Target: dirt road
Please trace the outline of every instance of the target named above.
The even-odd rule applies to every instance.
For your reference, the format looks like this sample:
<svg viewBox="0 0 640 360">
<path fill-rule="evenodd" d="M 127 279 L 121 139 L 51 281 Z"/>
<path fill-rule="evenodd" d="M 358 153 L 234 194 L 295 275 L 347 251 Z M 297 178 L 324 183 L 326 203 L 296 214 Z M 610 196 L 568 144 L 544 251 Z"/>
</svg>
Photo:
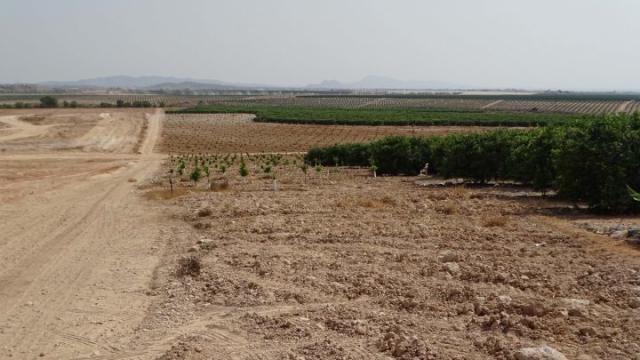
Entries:
<svg viewBox="0 0 640 360">
<path fill-rule="evenodd" d="M 163 157 L 152 153 L 160 134 L 163 111 L 158 111 L 148 118 L 148 128 L 138 156 L 132 154 L 127 160 L 116 155 L 105 171 L 83 176 L 70 177 L 62 186 L 35 187 L 29 195 L 0 204 L 0 328 L 0 358 L 31 359 L 41 357 L 56 359 L 95 357 L 116 357 L 128 347 L 151 299 L 145 293 L 159 259 L 156 245 L 161 243 L 162 232 L 158 216 L 134 194 L 136 182 L 149 177 L 159 168 Z M 104 162 L 104 154 L 87 153 L 69 161 L 95 161 L 92 157 Z M 22 126 L 21 131 L 9 136 L 23 135 L 28 129 L 18 119 L 4 117 L 3 121 Z M 0 163 L 17 160 L 10 154 L 0 154 Z M 34 162 L 36 155 L 25 161 Z M 43 153 L 44 160 L 51 156 Z"/>
</svg>

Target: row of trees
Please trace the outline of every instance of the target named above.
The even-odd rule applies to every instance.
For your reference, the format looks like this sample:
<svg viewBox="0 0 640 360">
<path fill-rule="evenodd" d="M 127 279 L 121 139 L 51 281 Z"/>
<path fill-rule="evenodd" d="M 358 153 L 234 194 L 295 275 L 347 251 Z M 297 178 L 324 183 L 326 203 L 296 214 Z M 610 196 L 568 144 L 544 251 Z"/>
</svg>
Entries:
<svg viewBox="0 0 640 360">
<path fill-rule="evenodd" d="M 610 212 L 640 210 L 639 205 L 629 195 L 627 187 L 640 188 L 640 114 L 620 114 L 589 118 L 564 125 L 551 126 L 529 130 L 498 130 L 484 133 L 425 138 L 392 137 L 368 144 L 349 144 L 313 149 L 307 154 L 305 161 L 312 164 L 335 165 L 374 166 L 380 174 L 395 174 L 418 175 L 428 162 L 430 173 L 449 178 L 464 178 L 474 182 L 483 183 L 491 181 L 511 181 L 529 185 L 543 191 L 550 189 L 557 191 L 558 195 L 569 200 L 587 202 L 593 209 Z"/>
<path fill-rule="evenodd" d="M 50 96 L 45 96 L 40 98 L 40 102 L 37 106 L 31 103 L 17 102 L 12 105 L 4 104 L 0 107 L 5 108 L 14 108 L 18 109 L 38 107 L 43 108 L 57 108 L 60 104 L 57 98 Z M 115 107 L 122 108 L 126 108 L 130 107 L 139 108 L 164 107 L 165 103 L 164 102 L 154 103 L 147 101 L 140 101 L 126 102 L 123 100 L 117 100 L 116 104 L 105 102 L 100 103 L 99 106 L 105 108 Z M 66 108 L 75 108 L 83 106 L 76 101 L 65 101 L 62 102 L 62 106 Z"/>
</svg>

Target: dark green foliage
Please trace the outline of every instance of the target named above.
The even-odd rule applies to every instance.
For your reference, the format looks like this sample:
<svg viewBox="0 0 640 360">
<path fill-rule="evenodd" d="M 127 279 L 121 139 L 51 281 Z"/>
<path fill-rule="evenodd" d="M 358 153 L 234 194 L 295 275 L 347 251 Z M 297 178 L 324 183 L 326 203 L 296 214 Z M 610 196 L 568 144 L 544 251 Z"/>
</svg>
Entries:
<svg viewBox="0 0 640 360">
<path fill-rule="evenodd" d="M 397 174 L 416 175 L 428 162 L 430 173 L 449 178 L 462 178 L 481 183 L 492 181 L 514 181 L 532 186 L 538 190 L 555 189 L 562 198 L 573 201 L 585 202 L 593 209 L 606 212 L 620 212 L 640 209 L 640 205 L 629 194 L 628 187 L 640 188 L 640 114 L 593 117 L 563 125 L 527 130 L 499 130 L 476 134 L 453 135 L 437 138 L 420 138 L 392 137 L 367 144 L 343 145 L 312 149 L 304 160 L 310 164 L 333 165 L 337 162 L 344 165 L 364 166 L 375 165 L 381 174 Z M 364 153 L 369 155 L 368 161 L 363 161 Z"/>
<path fill-rule="evenodd" d="M 544 191 L 552 187 L 556 174 L 552 156 L 552 151 L 557 145 L 557 135 L 558 129 L 555 127 L 546 127 L 548 128 L 539 129 L 516 136 L 512 145 L 510 156 L 507 165 L 510 171 L 507 177 L 515 181 L 526 184 L 530 184 L 535 190 Z"/>
<path fill-rule="evenodd" d="M 243 157 L 240 161 L 239 174 L 243 177 L 245 177 L 249 175 L 249 172 L 246 164 L 244 160 L 244 158 Z"/>
<path fill-rule="evenodd" d="M 154 104 L 148 101 L 140 101 L 126 102 L 120 99 L 116 101 L 116 105 L 115 106 L 120 108 L 125 107 L 145 108 L 149 108 L 154 106 Z M 112 106 L 114 105 L 109 105 Z"/>
<path fill-rule="evenodd" d="M 197 183 L 200 179 L 202 175 L 199 167 L 195 167 L 191 173 L 190 175 L 190 179 L 195 183 Z"/>
<path fill-rule="evenodd" d="M 368 144 L 353 143 L 355 144 L 341 144 L 320 148 L 314 148 L 309 151 L 306 158 L 315 160 L 308 162 L 314 166 L 317 161 L 327 166 L 337 166 L 336 160 L 339 160 L 340 163 L 344 165 L 357 166 L 368 166 L 371 155 L 370 150 L 371 146 Z"/>
<path fill-rule="evenodd" d="M 589 121 L 564 128 L 558 133 L 558 144 L 554 152 L 554 156 L 557 173 L 554 185 L 561 196 L 577 201 L 584 201 L 597 210 L 615 212 L 624 211 L 638 206 L 629 196 L 627 186 L 637 188 L 640 183 L 640 116 L 636 114 L 631 116 L 625 115 L 615 115 L 594 118 Z"/>
<path fill-rule="evenodd" d="M 49 96 L 45 96 L 40 99 L 40 107 L 47 108 L 53 108 L 58 106 L 58 101 L 55 97 Z"/>
<path fill-rule="evenodd" d="M 431 157 L 431 146 L 432 140 L 425 138 L 393 137 L 389 137 L 376 142 L 371 146 L 370 151 L 369 164 L 377 167 L 377 174 L 394 174 L 417 175 Z"/>
<path fill-rule="evenodd" d="M 66 101 L 66 99 L 63 103 L 63 107 L 67 108 L 68 107 L 72 108 L 76 108 L 80 106 L 78 102 L 74 100 L 72 101 Z"/>
<path fill-rule="evenodd" d="M 443 176 L 454 178 L 466 178 L 480 183 L 484 183 L 491 180 L 506 179 L 511 179 L 516 169 L 512 168 L 512 157 L 513 149 L 519 146 L 522 142 L 527 140 L 529 136 L 521 131 L 505 130 L 499 130 L 480 134 L 456 135 L 444 137 L 435 142 L 431 149 L 434 153 L 432 171 L 436 171 Z"/>
<path fill-rule="evenodd" d="M 639 192 L 635 190 L 629 186 L 627 186 L 627 187 L 629 194 L 634 201 L 639 202 L 640 202 L 640 192 Z"/>
<path fill-rule="evenodd" d="M 139 107 L 148 108 L 153 106 L 153 104 L 151 102 L 147 101 L 135 101 L 130 105 L 133 107 Z"/>
</svg>

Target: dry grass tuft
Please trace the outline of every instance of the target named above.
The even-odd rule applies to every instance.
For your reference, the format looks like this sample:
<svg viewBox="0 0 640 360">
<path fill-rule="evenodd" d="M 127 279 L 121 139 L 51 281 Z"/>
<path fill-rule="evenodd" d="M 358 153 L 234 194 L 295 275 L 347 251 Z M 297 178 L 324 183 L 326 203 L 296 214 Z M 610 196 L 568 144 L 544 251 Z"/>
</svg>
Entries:
<svg viewBox="0 0 640 360">
<path fill-rule="evenodd" d="M 460 213 L 460 210 L 458 205 L 451 201 L 446 201 L 435 209 L 442 214 L 449 215 L 455 215 Z"/>
<path fill-rule="evenodd" d="M 506 216 L 500 215 L 493 215 L 489 216 L 486 216 L 482 218 L 482 225 L 485 227 L 503 227 L 508 223 L 508 219 Z"/>
<path fill-rule="evenodd" d="M 441 190 L 431 190 L 424 195 L 428 199 L 438 201 L 446 200 L 448 198 L 447 193 L 446 193 Z"/>
<path fill-rule="evenodd" d="M 390 206 L 395 206 L 397 205 L 397 201 L 393 198 L 387 195 L 388 196 L 385 196 L 381 199 L 379 200 L 384 204 Z"/>
<path fill-rule="evenodd" d="M 197 216 L 200 217 L 207 217 L 212 215 L 212 210 L 208 208 L 202 208 L 197 211 Z"/>
<path fill-rule="evenodd" d="M 29 116 L 21 117 L 21 120 L 29 123 L 35 125 L 40 125 L 44 122 L 45 118 L 45 116 L 36 115 L 33 115 Z"/>
<path fill-rule="evenodd" d="M 168 189 L 161 189 L 151 190 L 144 193 L 144 197 L 149 200 L 157 200 L 155 201 L 164 200 L 168 200 L 176 198 L 188 194 L 188 190 L 183 188 L 175 188 L 173 192 Z"/>
<path fill-rule="evenodd" d="M 357 205 L 361 207 L 373 209 L 383 207 L 382 203 L 374 199 L 361 199 L 357 201 Z"/>
<path fill-rule="evenodd" d="M 210 186 L 210 190 L 216 192 L 228 191 L 229 187 L 230 187 L 228 179 L 224 179 L 216 180 L 211 182 Z"/>
<path fill-rule="evenodd" d="M 456 186 L 449 190 L 448 193 L 448 197 L 454 199 L 469 199 L 471 195 L 471 191 L 463 186 L 462 185 L 460 186 Z"/>
<path fill-rule="evenodd" d="M 397 203 L 396 200 L 389 196 L 385 196 L 381 198 L 363 198 L 359 199 L 355 202 L 357 206 L 373 209 L 377 209 L 387 207 L 391 207 L 396 206 Z"/>
<path fill-rule="evenodd" d="M 182 258 L 178 261 L 178 265 L 176 271 L 176 276 L 180 277 L 191 276 L 198 276 L 201 271 L 201 263 L 199 259 L 193 255 L 189 257 Z"/>
</svg>

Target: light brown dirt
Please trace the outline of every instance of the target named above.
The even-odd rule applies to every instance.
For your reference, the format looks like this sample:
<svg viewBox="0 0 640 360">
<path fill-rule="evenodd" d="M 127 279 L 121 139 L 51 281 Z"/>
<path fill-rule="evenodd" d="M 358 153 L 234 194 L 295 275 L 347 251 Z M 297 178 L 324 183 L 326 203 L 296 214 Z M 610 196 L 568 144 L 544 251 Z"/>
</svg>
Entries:
<svg viewBox="0 0 640 360">
<path fill-rule="evenodd" d="M 0 132 L 0 141 L 5 142 L 20 139 L 40 136 L 46 134 L 49 126 L 37 126 L 33 125 L 28 122 L 20 120 L 19 116 L 0 116 L 0 122 L 8 126 L 8 130 L 3 130 L 9 133 L 4 135 Z"/>
<path fill-rule="evenodd" d="M 94 109 L 90 111 L 86 109 L 80 109 L 66 110 L 31 109 L 27 110 L 8 110 L 0 113 L 0 123 L 8 126 L 0 130 L 0 152 L 19 153 L 68 152 L 88 152 L 131 153 L 142 135 L 142 130 L 146 120 L 144 111 L 132 109 Z"/>
<path fill-rule="evenodd" d="M 333 128 L 296 128 L 303 140 L 290 142 L 292 128 L 262 132 L 244 118 L 240 124 L 248 140 L 226 141 L 239 127 L 236 117 L 220 124 L 207 121 L 202 129 L 195 118 L 162 132 L 163 113 L 121 112 L 56 110 L 31 113 L 0 112 L 0 116 L 18 116 L 20 121 L 40 128 L 37 136 L 0 140 L 0 244 L 0 359 L 294 359 L 511 359 L 518 348 L 548 344 L 572 359 L 637 359 L 640 344 L 640 262 L 637 248 L 584 229 L 584 219 L 562 215 L 568 206 L 518 188 L 421 187 L 415 178 L 372 178 L 366 169 L 311 169 L 303 176 L 299 155 L 285 156 L 274 169 L 277 182 L 261 168 L 263 157 L 250 157 L 248 178 L 238 177 L 238 158 L 226 173 L 227 187 L 219 169 L 211 168 L 216 191 L 208 191 L 205 179 L 194 185 L 185 174 L 174 178 L 178 190 L 169 192 L 166 157 L 154 153 L 154 145 L 169 140 L 177 153 L 193 151 L 174 139 L 203 138 L 196 149 L 212 149 L 206 138 L 221 141 L 215 151 L 232 152 L 295 151 L 318 138 L 354 139 Z M 25 124 L 5 123 L 0 134 L 24 132 Z M 590 216 L 588 222 L 613 221 Z"/>
<path fill-rule="evenodd" d="M 273 180 L 260 173 L 260 162 L 249 164 L 251 176 L 239 178 L 237 164 L 228 170 L 229 189 L 206 193 L 205 182 L 194 188 L 188 181 L 180 184 L 192 193 L 158 203 L 169 205 L 174 218 L 183 219 L 184 225 L 174 230 L 165 262 L 158 271 L 155 303 L 144 324 L 149 336 L 174 346 L 159 359 L 513 359 L 517 349 L 548 344 L 572 359 L 636 359 L 640 349 L 640 313 L 633 303 L 640 295 L 640 262 L 637 249 L 610 238 L 585 231 L 562 215 L 568 205 L 547 200 L 524 189 L 503 187 L 468 189 L 418 186 L 415 178 L 372 178 L 365 170 L 327 169 L 304 176 L 299 168 L 280 166 L 276 171 L 279 191 L 274 191 Z M 198 259 L 201 273 L 180 275 L 180 263 L 189 258 Z"/>
<path fill-rule="evenodd" d="M 103 153 L 87 153 L 58 156 L 51 153 L 22 155 L 6 151 L 0 154 L 0 213 L 2 218 L 0 229 L 0 358 L 33 359 L 40 356 L 55 359 L 113 356 L 128 349 L 150 300 L 146 292 L 155 267 L 159 260 L 157 248 L 162 244 L 162 227 L 157 212 L 151 212 L 136 192 L 136 183 L 130 179 L 140 181 L 150 178 L 160 166 L 163 157 L 153 154 L 153 148 L 160 135 L 163 113 L 159 111 L 149 117 L 149 128 L 140 155 L 130 154 L 110 158 Z M 18 150 L 41 151 L 38 137 L 30 144 L 24 138 Z M 111 144 L 119 143 L 115 148 L 126 149 L 130 140 L 119 138 L 107 140 Z M 122 121 L 140 122 L 135 115 Z M 6 141 L 0 140 L 0 147 L 12 142 L 15 138 Z M 98 134 L 114 134 L 100 130 Z M 69 114 L 54 113 L 65 117 Z"/>
</svg>

